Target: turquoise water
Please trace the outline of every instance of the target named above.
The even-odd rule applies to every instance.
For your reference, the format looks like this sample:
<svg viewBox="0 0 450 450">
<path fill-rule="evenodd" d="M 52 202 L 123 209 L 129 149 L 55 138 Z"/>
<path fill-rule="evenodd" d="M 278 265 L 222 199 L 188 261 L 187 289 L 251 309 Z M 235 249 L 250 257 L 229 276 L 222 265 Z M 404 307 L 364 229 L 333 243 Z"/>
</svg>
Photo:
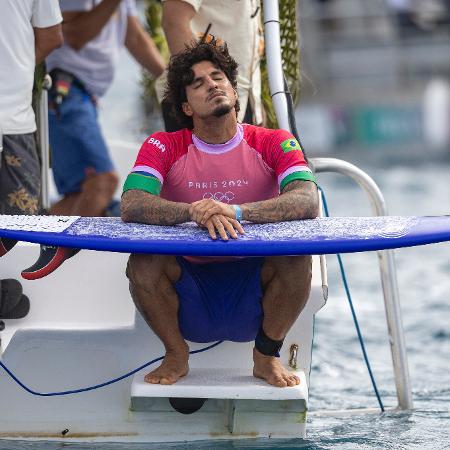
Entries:
<svg viewBox="0 0 450 450">
<path fill-rule="evenodd" d="M 329 301 L 317 316 L 310 391 L 310 409 L 306 440 L 260 440 L 158 444 L 85 444 L 42 442 L 0 441 L 0 450 L 35 449 L 39 450 L 74 449 L 190 449 L 266 449 L 355 450 L 378 449 L 450 449 L 450 326 L 450 243 L 396 250 L 398 277 L 415 410 L 410 412 L 397 412 L 345 415 L 332 411 L 354 408 L 378 407 L 363 360 L 339 274 L 336 257 L 327 257 L 329 275 Z M 385 152 L 367 159 L 359 155 L 339 155 L 344 159 L 354 162 L 374 178 L 384 192 L 390 215 L 436 215 L 449 214 L 449 188 L 450 160 L 427 155 L 429 164 L 418 158 L 407 164 L 393 164 Z M 343 257 L 354 302 L 375 376 L 385 406 L 390 409 L 397 404 L 376 255 L 372 253 L 347 255 Z M 148 130 L 159 125 L 157 119 L 151 123 L 142 121 L 139 109 L 139 77 L 130 63 L 120 73 L 116 84 L 103 104 L 101 113 L 105 128 L 112 131 L 112 138 L 140 141 Z M 323 174 L 319 179 L 327 197 L 331 215 L 371 215 L 366 198 L 350 180 L 338 175 Z M 124 98 L 119 89 L 125 83 L 130 83 L 130 95 Z M 159 117 L 156 110 L 153 117 Z"/>
</svg>

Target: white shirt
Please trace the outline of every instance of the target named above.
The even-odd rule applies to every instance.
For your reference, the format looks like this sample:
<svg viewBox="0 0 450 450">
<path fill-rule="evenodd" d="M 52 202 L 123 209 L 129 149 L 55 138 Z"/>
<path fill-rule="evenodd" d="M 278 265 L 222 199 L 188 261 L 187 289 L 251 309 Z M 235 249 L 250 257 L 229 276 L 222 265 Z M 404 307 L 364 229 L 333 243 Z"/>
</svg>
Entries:
<svg viewBox="0 0 450 450">
<path fill-rule="evenodd" d="M 36 130 L 35 116 L 31 105 L 35 63 L 35 40 L 33 28 L 45 28 L 57 25 L 62 21 L 58 0 L 0 0 L 0 128 L 3 134 L 23 134 L 32 132 Z"/>
<path fill-rule="evenodd" d="M 133 16 L 137 15 L 135 0 L 122 0 L 116 11 L 111 17 L 98 35 L 78 51 L 66 44 L 51 53 L 46 60 L 48 71 L 58 68 L 68 71 L 77 77 L 84 85 L 90 93 L 99 97 L 103 96 L 113 80 L 116 66 L 120 55 L 120 50 L 124 44 L 126 36 L 128 16 Z M 100 0 L 60 0 L 62 11 L 88 11 L 101 2 Z"/>
<path fill-rule="evenodd" d="M 238 92 L 241 109 L 238 118 L 241 122 L 245 113 L 247 102 L 250 101 L 255 114 L 256 123 L 262 123 L 261 100 L 261 90 L 260 59 L 263 48 L 263 40 L 260 19 L 260 0 L 183 0 L 194 8 L 196 13 L 191 22 L 191 28 L 194 35 L 203 34 L 211 23 L 209 33 L 227 42 L 230 54 L 238 64 Z"/>
</svg>

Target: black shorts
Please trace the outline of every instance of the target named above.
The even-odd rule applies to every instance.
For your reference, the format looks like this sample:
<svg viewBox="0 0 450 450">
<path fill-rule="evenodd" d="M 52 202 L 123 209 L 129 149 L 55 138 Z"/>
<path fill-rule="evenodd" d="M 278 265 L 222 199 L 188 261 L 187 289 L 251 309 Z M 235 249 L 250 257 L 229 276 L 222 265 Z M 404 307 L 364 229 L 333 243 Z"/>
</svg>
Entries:
<svg viewBox="0 0 450 450">
<path fill-rule="evenodd" d="M 0 154 L 0 214 L 20 215 L 27 214 L 37 214 L 39 209 L 40 182 L 40 166 L 34 133 L 26 133 L 28 134 L 7 135 L 3 135 L 3 150 Z"/>
</svg>

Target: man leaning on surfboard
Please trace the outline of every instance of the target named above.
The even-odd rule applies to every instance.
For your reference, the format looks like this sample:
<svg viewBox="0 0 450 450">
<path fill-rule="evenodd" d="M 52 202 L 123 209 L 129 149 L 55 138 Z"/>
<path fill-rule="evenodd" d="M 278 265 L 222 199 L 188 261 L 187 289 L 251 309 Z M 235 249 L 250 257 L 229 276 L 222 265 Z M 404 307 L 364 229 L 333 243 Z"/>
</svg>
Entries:
<svg viewBox="0 0 450 450">
<path fill-rule="evenodd" d="M 174 133 L 158 132 L 146 139 L 140 150 L 135 164 L 125 183 L 122 198 L 122 218 L 125 222 L 170 225 L 193 221 L 214 239 L 237 239 L 245 233 L 245 221 L 262 223 L 315 218 L 318 213 L 318 195 L 314 177 L 295 138 L 285 130 L 272 130 L 236 122 L 239 103 L 236 91 L 237 64 L 229 54 L 226 45 L 201 42 L 172 57 L 169 65 L 165 100 L 172 105 L 174 116 L 184 128 Z M 299 385 L 298 377 L 283 367 L 277 358 L 285 336 L 307 302 L 311 281 L 311 256 L 289 256 L 258 258 L 219 258 L 131 254 L 127 269 L 132 297 L 140 313 L 165 346 L 166 353 L 162 364 L 144 377 L 148 383 L 172 384 L 188 373 L 189 348 L 186 341 L 203 342 L 226 340 L 241 342 L 255 341 L 253 375 L 279 387 Z"/>
</svg>

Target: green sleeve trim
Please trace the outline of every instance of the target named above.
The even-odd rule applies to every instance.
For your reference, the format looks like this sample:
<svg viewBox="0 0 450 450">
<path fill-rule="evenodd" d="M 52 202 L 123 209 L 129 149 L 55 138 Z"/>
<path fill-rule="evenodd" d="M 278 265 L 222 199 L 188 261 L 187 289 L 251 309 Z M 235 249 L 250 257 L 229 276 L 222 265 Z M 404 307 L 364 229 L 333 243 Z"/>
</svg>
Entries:
<svg viewBox="0 0 450 450">
<path fill-rule="evenodd" d="M 317 184 L 315 176 L 311 172 L 307 171 L 301 171 L 299 172 L 295 172 L 290 174 L 283 179 L 280 185 L 280 192 L 284 189 L 286 185 L 295 180 L 310 181 L 311 181 Z"/>
<path fill-rule="evenodd" d="M 143 175 L 141 174 L 132 173 L 128 175 L 123 187 L 123 192 L 130 190 L 142 190 L 150 193 L 154 195 L 159 195 L 161 190 L 161 183 L 156 177 Z"/>
</svg>

